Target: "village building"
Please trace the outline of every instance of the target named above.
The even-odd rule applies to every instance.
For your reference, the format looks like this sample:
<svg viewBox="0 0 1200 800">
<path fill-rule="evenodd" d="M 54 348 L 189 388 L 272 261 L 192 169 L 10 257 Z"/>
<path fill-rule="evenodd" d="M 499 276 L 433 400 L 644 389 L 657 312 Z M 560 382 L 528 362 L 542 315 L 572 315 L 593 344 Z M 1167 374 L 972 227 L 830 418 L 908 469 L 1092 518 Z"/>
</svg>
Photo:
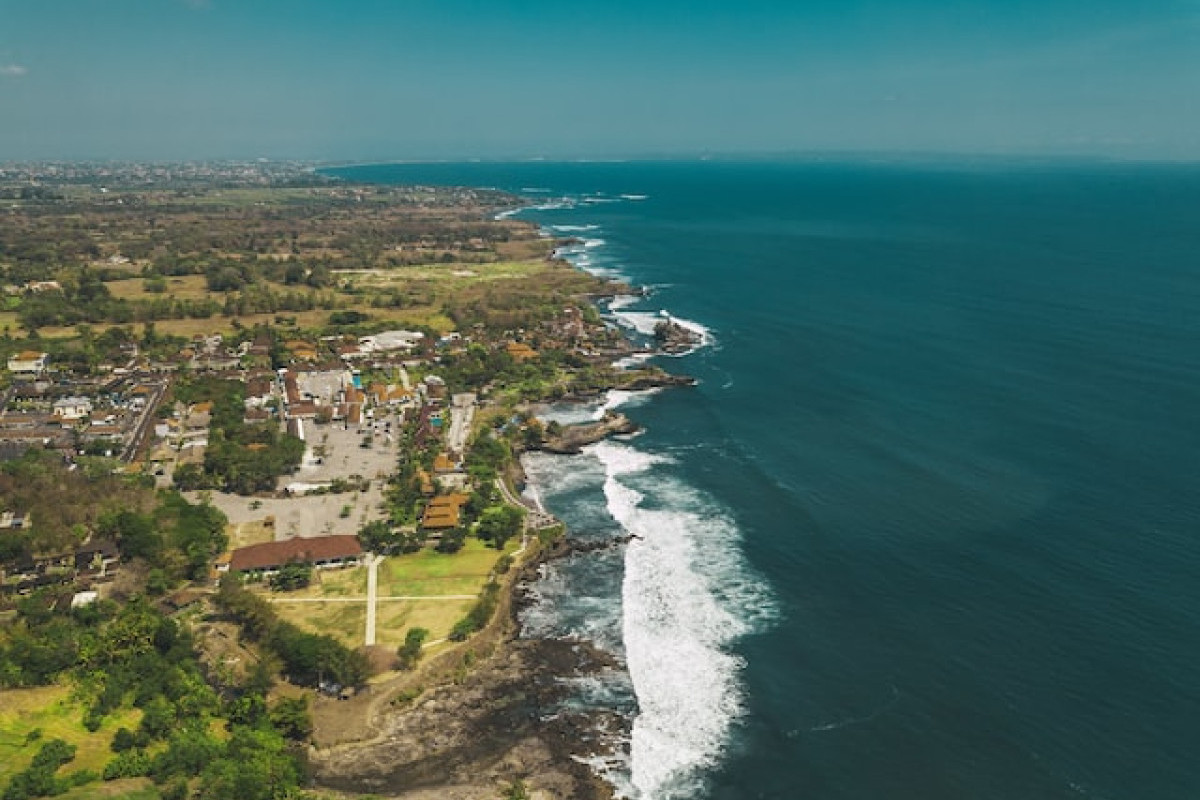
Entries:
<svg viewBox="0 0 1200 800">
<path fill-rule="evenodd" d="M 236 572 L 273 572 L 290 563 L 308 563 L 318 568 L 332 568 L 356 566 L 361 563 L 363 552 L 356 535 L 333 535 L 313 538 L 296 538 L 253 545 L 233 550 L 226 565 L 223 559 L 218 562 L 218 570 Z"/>
<path fill-rule="evenodd" d="M 508 354 L 516 361 L 526 361 L 537 357 L 538 353 L 528 345 L 520 342 L 511 341 L 506 344 L 505 349 Z"/>
<path fill-rule="evenodd" d="M 446 530 L 458 527 L 461 523 L 461 508 L 469 499 L 469 495 L 457 493 L 432 498 L 425 507 L 421 522 L 422 528 L 429 530 Z"/>
<path fill-rule="evenodd" d="M 0 513 L 0 531 L 21 530 L 32 527 L 32 518 L 30 514 L 23 512 L 16 512 L 10 510 Z"/>
<path fill-rule="evenodd" d="M 38 377 L 45 371 L 48 365 L 49 357 L 47 353 L 35 351 L 23 351 L 10 357 L 7 362 L 8 371 L 15 375 Z"/>
<path fill-rule="evenodd" d="M 366 354 L 399 350 L 410 351 L 416 348 L 424 338 L 424 334 L 420 332 L 401 330 L 391 330 L 360 338 L 359 342 L 360 350 Z"/>
<path fill-rule="evenodd" d="M 64 421 L 73 421 L 85 418 L 91 415 L 93 407 L 92 402 L 88 397 L 70 396 L 55 401 L 53 405 L 53 415 Z"/>
</svg>

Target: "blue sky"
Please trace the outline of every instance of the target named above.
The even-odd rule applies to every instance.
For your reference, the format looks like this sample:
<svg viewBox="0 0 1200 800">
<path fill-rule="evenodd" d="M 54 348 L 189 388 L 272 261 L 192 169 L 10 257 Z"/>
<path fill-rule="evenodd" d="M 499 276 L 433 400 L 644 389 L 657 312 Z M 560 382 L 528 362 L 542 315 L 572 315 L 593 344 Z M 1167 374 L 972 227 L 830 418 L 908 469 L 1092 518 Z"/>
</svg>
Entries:
<svg viewBox="0 0 1200 800">
<path fill-rule="evenodd" d="M 333 159 L 584 157 L 845 151 L 1110 155 L 1137 158 L 1200 159 L 1200 0 L 842 0 L 781 2 L 696 0 L 479 2 L 472 0 L 0 0 L 0 160 L 36 158 L 147 158 L 290 157 Z"/>
</svg>

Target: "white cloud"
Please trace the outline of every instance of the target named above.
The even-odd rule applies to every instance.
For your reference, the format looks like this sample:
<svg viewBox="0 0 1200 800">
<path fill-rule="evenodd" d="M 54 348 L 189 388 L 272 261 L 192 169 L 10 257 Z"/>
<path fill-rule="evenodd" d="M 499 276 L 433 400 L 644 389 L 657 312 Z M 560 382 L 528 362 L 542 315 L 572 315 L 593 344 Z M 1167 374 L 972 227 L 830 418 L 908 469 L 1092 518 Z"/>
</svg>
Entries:
<svg viewBox="0 0 1200 800">
<path fill-rule="evenodd" d="M 0 77 L 22 77 L 28 73 L 28 68 L 22 65 L 14 64 L 9 64 L 0 66 Z"/>
</svg>

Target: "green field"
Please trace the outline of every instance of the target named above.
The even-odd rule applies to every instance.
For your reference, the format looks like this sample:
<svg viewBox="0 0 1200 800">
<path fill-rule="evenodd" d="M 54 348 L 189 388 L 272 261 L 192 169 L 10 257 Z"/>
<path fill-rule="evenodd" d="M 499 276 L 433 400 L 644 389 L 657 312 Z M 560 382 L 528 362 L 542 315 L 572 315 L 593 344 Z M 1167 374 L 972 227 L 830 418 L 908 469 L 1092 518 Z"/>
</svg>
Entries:
<svg viewBox="0 0 1200 800">
<path fill-rule="evenodd" d="M 432 640 L 444 638 L 473 605 L 501 554 L 477 539 L 469 538 L 458 554 L 446 555 L 427 547 L 416 553 L 386 558 L 378 568 L 378 597 L 430 597 L 466 595 L 471 599 L 380 600 L 377 604 L 377 644 L 392 647 L 401 644 L 408 627 L 428 628 Z M 319 571 L 309 588 L 289 593 L 267 593 L 280 617 L 310 632 L 332 635 L 350 646 L 361 646 L 365 632 L 367 568 L 359 567 L 353 569 Z M 510 554 L 518 548 L 515 540 L 503 551 Z M 328 597 L 332 602 L 311 602 Z"/>
<path fill-rule="evenodd" d="M 470 536 L 461 551 L 451 555 L 439 553 L 431 548 L 425 548 L 416 553 L 387 558 L 379 567 L 378 595 L 383 596 L 478 594 L 501 553 Z M 504 552 L 510 553 L 516 550 L 520 543 L 512 540 Z"/>
<path fill-rule="evenodd" d="M 113 755 L 109 748 L 114 732 L 121 727 L 135 729 L 142 713 L 138 710 L 124 709 L 106 717 L 98 731 L 91 733 L 83 725 L 83 708 L 70 698 L 70 690 L 65 685 L 0 691 L 0 786 L 6 785 L 9 778 L 26 767 L 43 742 L 58 737 L 78 747 L 75 759 L 63 768 L 64 772 L 88 769 L 100 772 Z M 72 797 L 113 796 L 98 794 L 72 795 Z M 37 730 L 41 735 L 31 742 L 30 735 Z"/>
</svg>

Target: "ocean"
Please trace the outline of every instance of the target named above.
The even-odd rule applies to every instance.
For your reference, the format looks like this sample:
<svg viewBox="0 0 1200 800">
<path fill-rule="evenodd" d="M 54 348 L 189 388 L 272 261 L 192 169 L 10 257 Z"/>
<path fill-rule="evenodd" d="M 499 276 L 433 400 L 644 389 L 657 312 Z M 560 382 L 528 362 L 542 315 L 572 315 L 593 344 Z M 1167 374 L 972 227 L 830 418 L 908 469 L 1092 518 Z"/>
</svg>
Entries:
<svg viewBox="0 0 1200 800">
<path fill-rule="evenodd" d="M 568 523 L 573 537 L 600 542 L 635 533 L 629 545 L 580 555 L 547 567 L 523 624 L 528 635 L 584 636 L 619 656 L 627 669 L 576 686 L 574 704 L 615 709 L 634 719 L 627 757 L 596 764 L 626 796 L 645 800 L 787 798 L 822 800 L 1180 799 L 1200 797 L 1200 170 L 1189 166 L 1014 162 L 739 163 L 679 162 L 377 165 L 332 170 L 357 181 L 498 187 L 530 197 L 519 217 L 582 241 L 562 253 L 579 267 L 649 287 L 647 297 L 619 298 L 603 310 L 611 322 L 643 337 L 664 311 L 704 332 L 705 344 L 683 357 L 659 357 L 657 364 L 699 378 L 698 387 L 605 398 L 646 428 L 640 436 L 598 444 L 578 457 L 528 456 L 529 493 Z M 553 407 L 547 414 L 569 421 L 600 413 L 600 406 Z"/>
</svg>

